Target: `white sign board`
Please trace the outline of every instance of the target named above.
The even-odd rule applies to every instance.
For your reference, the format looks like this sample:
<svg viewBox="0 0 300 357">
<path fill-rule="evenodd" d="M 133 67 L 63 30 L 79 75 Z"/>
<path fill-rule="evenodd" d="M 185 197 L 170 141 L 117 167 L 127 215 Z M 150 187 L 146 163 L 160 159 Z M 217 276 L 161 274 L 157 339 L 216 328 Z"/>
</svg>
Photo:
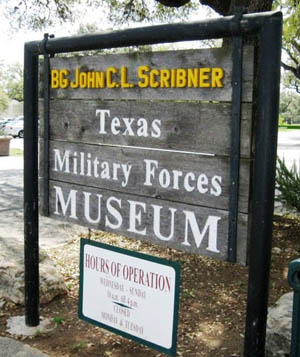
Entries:
<svg viewBox="0 0 300 357">
<path fill-rule="evenodd" d="M 178 310 L 179 280 L 179 264 L 163 259 L 102 244 L 98 242 L 82 239 L 81 244 L 79 317 L 82 319 L 159 350 L 169 354 L 175 354 L 176 349 Z"/>
</svg>

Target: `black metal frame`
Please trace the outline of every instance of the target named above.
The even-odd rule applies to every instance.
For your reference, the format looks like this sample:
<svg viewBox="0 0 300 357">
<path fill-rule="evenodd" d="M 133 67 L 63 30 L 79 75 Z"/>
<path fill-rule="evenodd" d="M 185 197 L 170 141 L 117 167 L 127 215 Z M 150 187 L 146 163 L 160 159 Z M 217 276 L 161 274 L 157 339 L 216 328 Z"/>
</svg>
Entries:
<svg viewBox="0 0 300 357">
<path fill-rule="evenodd" d="M 259 357 L 264 355 L 271 249 L 277 140 L 277 124 L 279 100 L 280 66 L 282 19 L 281 13 L 268 12 L 240 16 L 238 26 L 239 35 L 257 35 L 260 42 L 258 53 L 257 77 L 257 87 L 255 95 L 255 156 L 252 180 L 252 201 L 250 207 L 251 222 L 250 233 L 248 299 L 244 353 L 245 357 Z M 39 229 L 38 206 L 38 57 L 43 54 L 46 58 L 57 53 L 163 43 L 231 37 L 237 37 L 237 22 L 234 16 L 191 23 L 163 25 L 105 33 L 62 38 L 46 39 L 42 41 L 29 42 L 25 44 L 24 71 L 24 224 L 25 254 L 25 323 L 30 326 L 37 326 L 39 322 Z M 234 240 L 229 258 L 234 261 L 236 253 Z M 232 112 L 233 122 L 237 123 L 240 119 L 239 113 Z M 241 46 L 237 43 L 236 51 L 241 55 L 240 50 Z M 241 73 L 237 66 L 236 76 L 240 77 Z M 237 91 L 233 96 L 240 97 L 242 93 Z M 234 175 L 238 174 L 237 168 Z"/>
<path fill-rule="evenodd" d="M 240 9 L 235 16 L 235 26 L 232 44 L 232 60 L 233 64 L 232 73 L 232 107 L 231 130 L 231 145 L 230 168 L 230 193 L 229 197 L 228 244 L 228 261 L 232 262 L 236 262 L 237 254 L 237 234 L 238 212 L 239 190 L 240 151 L 241 118 L 242 92 L 243 53 L 243 36 L 240 31 L 240 24 L 243 9 Z"/>
</svg>

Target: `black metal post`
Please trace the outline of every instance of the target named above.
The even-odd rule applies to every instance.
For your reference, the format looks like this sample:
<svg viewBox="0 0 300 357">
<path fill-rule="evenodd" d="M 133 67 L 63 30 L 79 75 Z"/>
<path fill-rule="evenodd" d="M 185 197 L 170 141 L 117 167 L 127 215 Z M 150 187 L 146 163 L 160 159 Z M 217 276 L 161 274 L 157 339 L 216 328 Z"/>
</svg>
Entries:
<svg viewBox="0 0 300 357">
<path fill-rule="evenodd" d="M 281 43 L 282 27 L 282 14 L 277 14 L 267 19 L 260 33 L 260 42 L 258 64 L 258 87 L 256 111 L 255 150 L 256 159 L 254 165 L 253 194 L 251 232 L 250 238 L 248 296 L 244 353 L 244 357 L 264 357 L 268 295 L 271 250 L 274 201 L 274 188 L 276 161 L 278 118 L 280 74 Z"/>
<path fill-rule="evenodd" d="M 230 185 L 229 208 L 229 218 L 228 241 L 228 261 L 232 262 L 236 262 L 237 254 L 237 233 L 238 211 L 239 189 L 240 152 L 241 115 L 242 89 L 243 52 L 243 38 L 241 32 L 240 21 L 242 17 L 242 13 L 243 9 L 237 9 L 235 23 L 236 21 L 236 27 L 232 43 L 232 60 L 233 64 L 232 73 L 232 106 L 231 129 L 231 144 L 230 167 Z"/>
<path fill-rule="evenodd" d="M 91 34 L 69 37 L 54 38 L 47 41 L 46 47 L 47 53 L 52 54 L 58 53 L 99 49 L 123 47 L 137 45 L 156 44 L 168 42 L 176 42 L 231 37 L 234 30 L 235 24 L 233 15 L 220 18 L 188 23 L 183 23 L 151 26 L 141 28 L 129 29 L 98 34 Z M 256 14 L 249 14 L 243 15 L 240 23 L 241 33 L 247 34 L 259 31 L 265 20 L 273 16 L 275 12 L 264 12 Z M 41 43 L 36 42 L 36 46 L 38 46 L 41 54 L 43 54 L 43 47 Z"/>
<path fill-rule="evenodd" d="M 49 112 L 50 82 L 49 84 L 50 76 L 50 67 L 49 56 L 46 51 L 46 45 L 49 37 L 47 33 L 44 36 L 44 56 L 43 69 L 44 67 L 43 74 L 44 78 L 43 79 L 44 87 L 43 96 L 44 94 L 43 101 L 44 106 L 43 135 L 43 186 L 43 206 L 42 208 L 44 216 L 49 216 Z"/>
<path fill-rule="evenodd" d="M 300 352 L 300 317 L 299 313 L 300 309 L 300 258 L 291 261 L 289 265 L 288 275 L 288 279 L 289 285 L 293 288 L 294 292 L 293 301 L 292 327 L 291 340 L 290 357 L 295 357 L 299 356 Z"/>
<path fill-rule="evenodd" d="M 25 321 L 27 326 L 37 326 L 39 323 L 39 227 L 38 204 L 38 54 L 33 52 L 30 43 L 25 44 L 24 52 L 25 54 L 24 61 L 24 251 L 25 273 Z"/>
</svg>

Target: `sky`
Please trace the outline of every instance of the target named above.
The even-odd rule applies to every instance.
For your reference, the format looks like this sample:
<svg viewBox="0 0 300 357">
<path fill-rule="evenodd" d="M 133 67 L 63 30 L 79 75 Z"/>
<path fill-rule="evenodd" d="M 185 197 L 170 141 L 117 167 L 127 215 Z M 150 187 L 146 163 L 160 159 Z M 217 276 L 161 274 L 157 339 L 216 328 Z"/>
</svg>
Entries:
<svg viewBox="0 0 300 357">
<path fill-rule="evenodd" d="M 37 31 L 37 32 L 26 30 L 28 31 L 20 30 L 17 32 L 10 30 L 10 20 L 3 16 L 0 4 L 0 60 L 6 64 L 12 64 L 18 62 L 22 64 L 24 59 L 23 57 L 24 51 L 24 42 L 39 40 L 37 41 L 43 40 L 44 36 L 44 33 L 49 32 L 47 29 L 44 31 Z M 51 33 L 55 33 L 57 37 L 71 35 L 74 26 L 63 26 L 61 25 L 51 29 Z"/>
<path fill-rule="evenodd" d="M 1 4 L 0 6 L 0 62 L 3 62 L 4 64 L 23 63 L 24 43 L 28 41 L 43 40 L 44 33 L 54 33 L 56 37 L 68 36 L 76 34 L 77 28 L 79 27 L 79 23 L 72 25 L 61 25 L 51 29 L 51 30 L 40 31 L 36 32 L 19 30 L 18 32 L 11 32 L 10 29 L 9 19 L 4 17 L 1 10 Z M 207 18 L 208 11 L 205 6 L 197 14 L 197 19 L 203 18 L 201 19 Z M 86 23 L 92 19 L 92 21 L 96 22 L 96 19 L 93 20 L 93 15 L 89 13 L 85 13 L 85 17 L 81 17 L 81 22 Z M 108 24 L 104 25 L 102 19 L 101 24 L 102 27 L 112 27 Z M 193 21 L 196 19 L 194 15 L 190 20 Z M 138 25 L 135 24 L 131 27 L 135 27 Z"/>
</svg>

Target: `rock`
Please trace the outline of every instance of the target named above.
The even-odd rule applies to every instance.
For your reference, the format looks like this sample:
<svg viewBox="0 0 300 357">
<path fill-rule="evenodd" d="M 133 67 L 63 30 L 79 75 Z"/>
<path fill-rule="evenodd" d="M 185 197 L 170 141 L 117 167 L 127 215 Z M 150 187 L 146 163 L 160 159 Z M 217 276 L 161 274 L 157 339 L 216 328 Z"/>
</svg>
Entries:
<svg viewBox="0 0 300 357">
<path fill-rule="evenodd" d="M 273 247 L 272 249 L 272 253 L 277 255 L 281 254 L 282 250 L 278 247 Z"/>
<path fill-rule="evenodd" d="M 39 325 L 34 327 L 27 326 L 25 322 L 25 316 L 14 316 L 7 319 L 7 332 L 11 334 L 11 335 L 20 336 L 36 336 L 42 334 L 46 334 L 52 331 L 55 327 L 51 326 L 51 320 L 49 319 L 43 319 L 41 316 Z"/>
<path fill-rule="evenodd" d="M 266 340 L 266 357 L 288 357 L 290 353 L 292 319 L 293 301 L 293 292 L 283 295 L 276 303 L 273 307 L 269 308 L 268 315 L 267 323 Z"/>
<path fill-rule="evenodd" d="M 9 357 L 13 356 L 18 357 L 47 357 L 47 355 L 27 345 L 13 339 L 5 337 L 0 337 L 0 345 L 1 357 Z"/>
<path fill-rule="evenodd" d="M 24 305 L 24 245 L 17 241 L 15 241 L 9 244 L 0 238 L 0 300 L 3 299 L 18 304 Z M 47 303 L 57 296 L 66 293 L 67 289 L 61 274 L 56 271 L 53 261 L 49 257 L 44 251 L 40 249 L 40 262 L 39 266 L 40 272 L 40 303 Z"/>
</svg>

